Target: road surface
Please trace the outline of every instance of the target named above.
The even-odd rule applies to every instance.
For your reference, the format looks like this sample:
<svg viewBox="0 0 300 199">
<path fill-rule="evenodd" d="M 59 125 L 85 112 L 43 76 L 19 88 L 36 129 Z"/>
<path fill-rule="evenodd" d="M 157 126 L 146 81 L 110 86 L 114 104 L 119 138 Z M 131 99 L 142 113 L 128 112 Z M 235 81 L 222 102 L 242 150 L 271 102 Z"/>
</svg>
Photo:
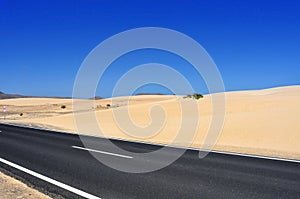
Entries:
<svg viewBox="0 0 300 199">
<path fill-rule="evenodd" d="M 284 198 L 300 198 L 300 163 L 293 162 L 215 153 L 211 153 L 203 159 L 199 159 L 197 151 L 187 150 L 184 155 L 169 166 L 159 171 L 141 174 L 133 174 L 117 171 L 106 166 L 97 161 L 90 153 L 96 153 L 101 157 L 116 159 L 121 158 L 127 158 L 133 161 L 137 158 L 119 154 L 115 154 L 113 150 L 106 145 L 102 138 L 88 137 L 91 142 L 98 142 L 98 148 L 88 149 L 83 145 L 78 135 L 13 126 L 0 124 L 0 167 L 46 193 L 51 193 L 53 197 L 74 198 L 181 198 Z M 116 140 L 112 140 L 115 144 L 126 150 L 139 153 L 157 150 L 160 146 Z M 148 161 L 142 159 L 138 161 Z"/>
</svg>

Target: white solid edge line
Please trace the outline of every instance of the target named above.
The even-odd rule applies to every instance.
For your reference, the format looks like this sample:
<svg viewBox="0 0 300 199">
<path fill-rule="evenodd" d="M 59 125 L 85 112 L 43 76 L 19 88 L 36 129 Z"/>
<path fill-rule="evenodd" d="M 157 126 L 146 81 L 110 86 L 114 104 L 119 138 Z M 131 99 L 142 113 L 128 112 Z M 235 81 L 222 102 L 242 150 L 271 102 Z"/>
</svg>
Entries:
<svg viewBox="0 0 300 199">
<path fill-rule="evenodd" d="M 81 134 L 72 132 L 62 131 L 58 131 L 49 129 L 45 129 L 41 128 L 28 126 L 24 125 L 19 125 L 11 123 L 6 123 L 0 122 L 0 124 L 4 124 L 18 127 L 29 128 L 39 130 L 43 130 L 50 131 L 58 133 L 62 133 L 66 134 L 83 136 L 90 137 L 107 139 L 123 141 L 137 143 L 147 144 L 159 146 L 164 146 L 172 148 L 183 149 L 188 150 L 210 152 L 219 154 L 232 155 L 237 156 L 248 157 L 273 160 L 283 161 L 287 162 L 300 163 L 300 160 L 283 158 L 279 158 L 268 156 L 257 155 L 245 154 L 234 152 L 219 151 L 213 150 L 198 149 L 194 148 L 187 147 L 183 147 L 171 145 L 166 145 L 157 143 L 153 143 L 140 141 L 129 140 L 118 138 L 109 138 L 101 136 L 89 135 Z"/>
<path fill-rule="evenodd" d="M 15 168 L 28 174 L 40 179 L 52 184 L 69 191 L 83 197 L 90 199 L 102 199 L 98 197 L 85 192 L 70 186 L 60 182 L 33 171 L 16 164 L 2 158 L 0 158 L 0 162 Z"/>
<path fill-rule="evenodd" d="M 104 151 L 97 150 L 86 148 L 81 147 L 77 146 L 72 146 L 72 148 L 76 148 L 77 149 L 89 151 L 93 152 L 100 153 L 108 155 L 115 156 L 119 157 L 126 158 L 130 159 L 134 157 L 118 154 L 112 153 Z"/>
</svg>

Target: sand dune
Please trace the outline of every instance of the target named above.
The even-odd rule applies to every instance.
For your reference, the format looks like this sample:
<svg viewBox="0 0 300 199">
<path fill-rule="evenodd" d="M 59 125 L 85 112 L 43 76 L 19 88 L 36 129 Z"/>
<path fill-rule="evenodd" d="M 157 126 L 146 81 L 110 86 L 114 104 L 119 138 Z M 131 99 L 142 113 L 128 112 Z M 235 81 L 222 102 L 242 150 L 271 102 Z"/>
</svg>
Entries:
<svg viewBox="0 0 300 199">
<path fill-rule="evenodd" d="M 299 121 L 300 109 L 300 86 L 290 86 L 261 90 L 229 92 L 226 93 L 226 110 L 224 127 L 214 148 L 215 150 L 230 151 L 236 152 L 289 158 L 300 159 L 300 125 Z M 164 95 L 152 96 L 147 95 L 130 97 L 129 102 L 127 97 L 122 97 L 111 99 L 96 100 L 93 105 L 81 110 L 79 114 L 88 126 L 90 121 L 88 117 L 90 111 L 95 111 L 98 122 L 101 128 L 99 131 L 81 131 L 78 133 L 87 133 L 97 135 L 101 135 L 100 131 L 108 137 L 112 137 L 158 143 L 168 144 L 173 140 L 181 126 L 181 106 L 188 111 L 193 112 L 195 100 L 188 99 L 184 99 L 180 96 L 162 96 Z M 68 99 L 12 99 L 10 100 L 0 100 L 0 105 L 8 105 L 8 110 L 11 114 L 6 122 L 22 123 L 41 126 L 59 130 L 63 130 L 77 133 L 72 112 L 72 100 Z M 200 119 L 200 124 L 197 129 L 196 136 L 190 147 L 199 148 L 203 146 L 203 142 L 210 124 L 212 116 L 212 108 L 211 95 L 205 95 L 203 99 L 197 101 L 197 105 L 200 111 L 198 115 Z M 186 125 L 183 130 L 184 133 L 180 140 L 176 140 L 173 144 L 184 146 L 188 146 L 184 137 L 190 134 L 193 130 L 193 126 Z M 185 120 L 192 123 L 195 116 L 191 115 L 185 115 Z M 17 114 L 21 110 L 25 112 L 22 117 Z M 67 109 L 61 109 L 61 105 L 66 105 Z M 38 111 L 26 112 L 29 109 Z M 129 119 L 133 120 L 133 124 L 129 123 Z M 112 105 L 107 108 L 107 104 Z M 36 107 L 42 107 L 41 110 Z M 31 116 L 35 113 L 35 117 Z"/>
</svg>

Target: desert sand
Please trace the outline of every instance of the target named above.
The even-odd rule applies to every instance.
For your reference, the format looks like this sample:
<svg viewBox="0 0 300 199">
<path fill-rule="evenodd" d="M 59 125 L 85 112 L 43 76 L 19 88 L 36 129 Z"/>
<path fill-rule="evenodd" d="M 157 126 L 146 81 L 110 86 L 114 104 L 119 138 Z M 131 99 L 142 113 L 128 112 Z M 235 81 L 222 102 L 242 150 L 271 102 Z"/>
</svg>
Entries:
<svg viewBox="0 0 300 199">
<path fill-rule="evenodd" d="M 163 144 L 168 144 L 196 148 L 202 148 L 213 117 L 211 95 L 205 95 L 203 99 L 198 100 L 186 99 L 182 96 L 142 95 L 143 96 L 123 97 L 97 100 L 81 109 L 76 110 L 84 125 L 91 126 L 89 115 L 91 111 L 95 113 L 100 129 L 77 130 L 74 120 L 72 104 L 72 99 L 22 98 L 16 99 L 0 100 L 0 106 L 7 105 L 6 121 L 0 114 L 0 122 L 23 124 L 73 133 L 88 134 L 117 138 Z M 300 160 L 300 86 L 290 86 L 259 90 L 226 92 L 226 109 L 224 117 L 224 125 L 213 148 L 216 150 L 294 159 Z M 181 113 L 183 108 L 185 110 L 184 121 L 192 125 L 184 125 L 180 135 L 182 139 L 172 142 L 181 126 Z M 185 137 L 194 132 L 195 127 L 192 123 L 196 117 L 200 122 L 196 130 L 194 140 L 190 143 L 186 142 Z M 195 108 L 194 102 L 200 111 L 196 116 L 192 114 Z M 86 103 L 85 99 L 78 103 Z M 62 109 L 63 104 L 66 108 Z"/>
<path fill-rule="evenodd" d="M 3 174 L 4 173 L 0 172 L 0 193 L 1 199 L 20 199 L 24 198 L 29 199 L 50 199 L 50 197 L 39 192 L 17 180 L 13 178 Z"/>
</svg>

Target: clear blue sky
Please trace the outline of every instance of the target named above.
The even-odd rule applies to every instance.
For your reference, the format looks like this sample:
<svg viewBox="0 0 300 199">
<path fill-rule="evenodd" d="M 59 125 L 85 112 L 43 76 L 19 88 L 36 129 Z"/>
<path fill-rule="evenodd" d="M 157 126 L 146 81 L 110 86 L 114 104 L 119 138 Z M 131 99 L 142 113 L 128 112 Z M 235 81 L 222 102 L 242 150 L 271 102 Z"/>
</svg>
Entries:
<svg viewBox="0 0 300 199">
<path fill-rule="evenodd" d="M 128 29 L 151 26 L 163 27 L 173 29 L 188 35 L 200 43 L 215 61 L 223 77 L 226 90 L 258 89 L 279 86 L 300 84 L 300 1 L 281 0 L 221 1 L 189 1 L 142 1 L 84 0 L 62 1 L 48 0 L 26 1 L 0 0 L 0 67 L 1 71 L 0 84 L 0 91 L 30 95 L 71 96 L 74 80 L 81 63 L 91 50 L 102 41 L 115 34 Z M 160 52 L 151 51 L 142 53 L 137 52 L 130 60 L 130 56 L 124 58 L 122 62 L 127 63 L 127 69 L 136 65 L 149 61 L 179 63 L 173 67 L 188 76 L 193 76 L 194 71 L 180 67 L 185 64 L 182 60 Z M 104 80 L 108 85 L 122 73 L 116 64 Z M 104 89 L 98 89 L 97 94 L 105 97 L 109 96 L 110 90 L 109 86 Z M 196 91 L 206 93 L 205 87 L 200 83 L 193 85 Z M 155 92 L 154 86 L 145 87 L 143 91 Z"/>
</svg>

